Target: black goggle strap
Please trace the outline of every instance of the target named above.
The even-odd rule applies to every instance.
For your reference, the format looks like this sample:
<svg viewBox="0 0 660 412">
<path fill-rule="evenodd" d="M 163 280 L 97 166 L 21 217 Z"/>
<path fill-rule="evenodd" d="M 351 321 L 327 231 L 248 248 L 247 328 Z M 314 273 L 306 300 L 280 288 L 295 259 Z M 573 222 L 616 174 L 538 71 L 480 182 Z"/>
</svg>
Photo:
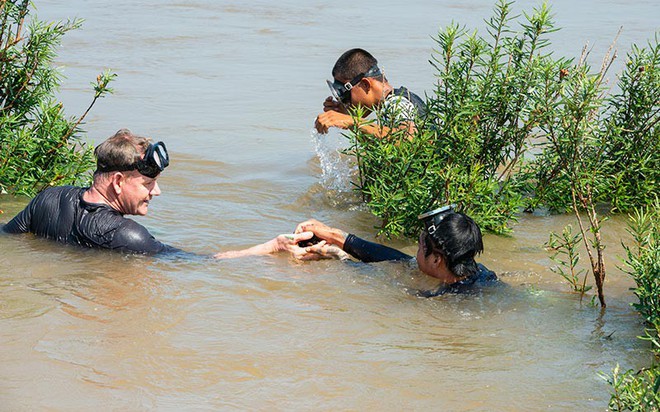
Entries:
<svg viewBox="0 0 660 412">
<path fill-rule="evenodd" d="M 423 221 L 426 230 L 428 234 L 435 238 L 435 236 L 433 236 L 442 220 L 450 214 L 454 212 L 455 204 L 451 204 L 425 213 L 418 216 L 418 219 Z"/>
<path fill-rule="evenodd" d="M 359 74 L 350 81 L 345 83 L 342 83 L 336 80 L 332 83 L 328 82 L 337 93 L 337 96 L 332 96 L 337 98 L 342 99 L 344 95 L 348 92 L 364 78 L 369 77 L 376 77 L 381 75 L 382 73 L 378 66 L 374 64 L 367 72 Z"/>
<path fill-rule="evenodd" d="M 97 162 L 97 167 L 96 171 L 104 173 L 109 172 L 118 172 L 125 171 L 136 170 L 136 165 L 135 163 L 127 165 L 119 166 L 109 166 Z"/>
</svg>

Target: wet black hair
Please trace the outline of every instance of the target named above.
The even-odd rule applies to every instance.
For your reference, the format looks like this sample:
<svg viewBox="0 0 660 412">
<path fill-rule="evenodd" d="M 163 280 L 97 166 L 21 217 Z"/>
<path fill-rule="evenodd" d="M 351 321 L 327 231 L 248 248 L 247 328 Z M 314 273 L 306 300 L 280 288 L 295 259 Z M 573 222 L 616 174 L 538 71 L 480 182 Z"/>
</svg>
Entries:
<svg viewBox="0 0 660 412">
<path fill-rule="evenodd" d="M 437 253 L 443 256 L 446 260 L 448 269 L 457 277 L 467 277 L 475 275 L 478 270 L 474 257 L 483 251 L 483 247 L 482 234 L 478 225 L 468 216 L 459 212 L 447 214 L 436 227 L 436 231 L 431 235 L 425 229 L 423 233 L 424 239 L 424 248 L 425 256 L 429 256 L 433 253 Z"/>
<path fill-rule="evenodd" d="M 368 72 L 372 67 L 377 65 L 377 59 L 373 57 L 370 53 L 363 49 L 358 48 L 354 48 L 343 53 L 336 62 L 332 70 L 332 74 L 335 79 L 339 79 L 343 81 L 349 81 L 357 76 Z"/>
</svg>

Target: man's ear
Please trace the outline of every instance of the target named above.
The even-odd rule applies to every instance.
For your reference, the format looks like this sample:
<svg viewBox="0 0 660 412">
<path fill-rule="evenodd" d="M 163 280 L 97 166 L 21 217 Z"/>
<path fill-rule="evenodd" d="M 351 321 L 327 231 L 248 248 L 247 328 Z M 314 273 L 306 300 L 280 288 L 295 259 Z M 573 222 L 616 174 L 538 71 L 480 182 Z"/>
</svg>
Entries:
<svg viewBox="0 0 660 412">
<path fill-rule="evenodd" d="M 115 193 L 118 195 L 121 193 L 123 184 L 125 183 L 125 176 L 120 172 L 115 172 L 111 177 L 111 184 Z"/>
<path fill-rule="evenodd" d="M 439 253 L 433 253 L 433 262 L 432 260 L 433 265 L 439 268 L 443 265 L 445 264 L 444 259 L 444 257 Z"/>
<path fill-rule="evenodd" d="M 367 94 L 370 93 L 369 92 L 373 87 L 371 83 L 371 81 L 374 79 L 370 78 L 364 78 L 359 82 L 360 87 L 362 87 L 366 95 Z"/>
</svg>

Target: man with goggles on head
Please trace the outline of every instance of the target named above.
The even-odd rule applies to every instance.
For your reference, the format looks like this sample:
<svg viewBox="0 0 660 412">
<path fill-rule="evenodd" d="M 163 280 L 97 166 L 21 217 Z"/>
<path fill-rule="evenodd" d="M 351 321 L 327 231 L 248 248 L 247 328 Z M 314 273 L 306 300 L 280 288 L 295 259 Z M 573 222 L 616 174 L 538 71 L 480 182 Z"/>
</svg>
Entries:
<svg viewBox="0 0 660 412">
<path fill-rule="evenodd" d="M 419 215 L 424 227 L 420 235 L 416 260 L 419 268 L 423 273 L 439 280 L 440 284 L 437 290 L 429 292 L 419 292 L 420 296 L 429 297 L 450 293 L 465 293 L 473 290 L 477 287 L 498 281 L 496 274 L 474 260 L 475 256 L 483 251 L 482 235 L 478 225 L 467 215 L 453 210 L 455 206 L 451 205 Z M 380 244 L 370 242 L 336 228 L 332 228 L 318 221 L 312 219 L 298 225 L 295 233 L 312 232 L 321 242 L 306 248 L 309 254 L 331 257 L 340 257 L 346 253 L 363 262 L 398 261 L 412 260 L 413 257 L 399 251 Z"/>
<path fill-rule="evenodd" d="M 425 105 L 421 98 L 402 87 L 398 89 L 393 89 L 378 66 L 377 61 L 371 54 L 362 49 L 351 49 L 340 56 L 332 70 L 333 81 L 327 81 L 332 95 L 324 101 L 324 111 L 316 118 L 315 127 L 319 133 L 326 133 L 330 127 L 337 127 L 347 129 L 354 126 L 354 119 L 351 112 L 356 106 L 362 106 L 366 111 L 365 116 L 373 112 L 377 112 L 377 123 L 364 121 L 357 125 L 362 130 L 377 137 L 383 137 L 389 135 L 392 127 L 407 129 L 411 135 L 415 128 L 413 121 L 416 117 L 425 115 Z"/>
<path fill-rule="evenodd" d="M 100 248 L 132 253 L 155 254 L 181 251 L 156 240 L 146 228 L 123 215 L 146 215 L 151 200 L 162 193 L 157 181 L 160 174 L 169 164 L 168 152 L 163 142 L 151 143 L 149 138 L 137 136 L 126 129 L 122 129 L 95 148 L 97 167 L 90 188 L 67 186 L 48 188 L 37 195 L 24 210 L 2 228 L 7 233 L 31 233 L 64 243 L 93 248 Z M 305 254 L 305 250 L 297 245 L 298 241 L 309 239 L 313 234 L 307 233 L 293 236 L 279 236 L 268 242 L 248 249 L 215 254 L 214 258 L 225 258 L 288 251 L 296 256 Z"/>
</svg>

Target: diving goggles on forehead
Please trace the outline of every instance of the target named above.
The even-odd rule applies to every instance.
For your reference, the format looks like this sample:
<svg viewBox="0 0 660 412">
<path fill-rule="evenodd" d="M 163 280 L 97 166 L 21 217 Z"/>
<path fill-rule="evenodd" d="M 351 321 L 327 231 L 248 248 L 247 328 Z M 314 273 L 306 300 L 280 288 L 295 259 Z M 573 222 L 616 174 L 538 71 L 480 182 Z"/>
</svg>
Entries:
<svg viewBox="0 0 660 412">
<path fill-rule="evenodd" d="M 350 81 L 345 83 L 335 80 L 332 83 L 330 80 L 326 80 L 334 99 L 343 104 L 348 104 L 351 102 L 350 93 L 351 89 L 363 79 L 369 77 L 377 77 L 383 74 L 377 65 L 373 65 L 367 72 L 357 75 Z"/>
<path fill-rule="evenodd" d="M 143 157 L 132 164 L 121 166 L 108 166 L 101 164 L 97 164 L 97 171 L 102 172 L 137 170 L 140 174 L 150 178 L 154 178 L 166 168 L 169 164 L 169 156 L 165 144 L 161 141 L 154 144 L 149 144 Z"/>
<path fill-rule="evenodd" d="M 169 156 L 165 145 L 161 140 L 155 144 L 150 144 L 146 150 L 144 157 L 135 163 L 135 168 L 143 175 L 152 178 L 154 178 L 169 165 Z"/>
<path fill-rule="evenodd" d="M 440 222 L 450 214 L 454 213 L 454 208 L 456 208 L 456 204 L 451 204 L 422 214 L 418 216 L 418 220 L 422 220 L 426 231 L 431 235 L 435 233 Z"/>
</svg>

